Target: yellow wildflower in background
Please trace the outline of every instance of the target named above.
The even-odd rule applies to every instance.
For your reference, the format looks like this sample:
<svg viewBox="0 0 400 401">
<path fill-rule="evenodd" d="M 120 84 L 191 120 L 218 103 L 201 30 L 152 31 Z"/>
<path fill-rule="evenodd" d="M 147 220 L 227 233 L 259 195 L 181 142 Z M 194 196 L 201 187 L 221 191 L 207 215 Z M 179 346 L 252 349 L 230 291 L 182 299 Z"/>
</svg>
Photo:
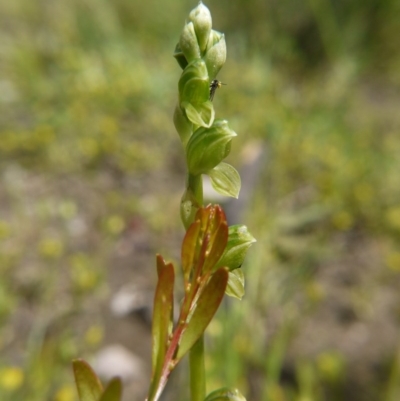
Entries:
<svg viewBox="0 0 400 401">
<path fill-rule="evenodd" d="M 0 370 L 0 387 L 5 390 L 12 391 L 20 388 L 23 382 L 24 378 L 24 372 L 18 367 L 5 367 Z"/>
<path fill-rule="evenodd" d="M 75 401 L 76 399 L 76 392 L 75 388 L 71 385 L 65 385 L 59 389 L 55 395 L 54 400 L 55 401 Z"/>
</svg>

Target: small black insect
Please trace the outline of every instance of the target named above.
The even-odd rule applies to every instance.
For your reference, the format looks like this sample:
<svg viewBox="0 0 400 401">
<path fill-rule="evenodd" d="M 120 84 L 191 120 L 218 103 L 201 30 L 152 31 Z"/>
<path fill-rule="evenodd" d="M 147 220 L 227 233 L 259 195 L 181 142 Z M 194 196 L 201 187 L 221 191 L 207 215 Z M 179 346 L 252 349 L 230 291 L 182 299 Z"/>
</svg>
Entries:
<svg viewBox="0 0 400 401">
<path fill-rule="evenodd" d="M 221 82 L 216 79 L 214 79 L 210 84 L 209 89 L 210 87 L 210 101 L 212 101 L 214 97 L 215 93 L 215 91 L 223 85 L 227 85 L 226 84 Z"/>
</svg>

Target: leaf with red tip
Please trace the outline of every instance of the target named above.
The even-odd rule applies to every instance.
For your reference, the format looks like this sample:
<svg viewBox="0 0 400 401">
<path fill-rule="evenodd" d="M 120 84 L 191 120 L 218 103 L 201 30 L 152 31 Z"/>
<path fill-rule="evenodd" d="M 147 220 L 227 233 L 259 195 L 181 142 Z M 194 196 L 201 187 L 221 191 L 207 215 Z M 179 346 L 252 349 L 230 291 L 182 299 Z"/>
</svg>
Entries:
<svg viewBox="0 0 400 401">
<path fill-rule="evenodd" d="M 99 401 L 120 401 L 122 396 L 122 386 L 121 379 L 119 378 L 113 378 L 108 384 L 101 397 Z"/>
<path fill-rule="evenodd" d="M 157 253 L 156 258 L 157 273 L 158 277 L 159 277 L 162 271 L 166 265 L 166 263 L 162 256 L 159 253 L 158 255 Z"/>
<path fill-rule="evenodd" d="M 102 384 L 97 376 L 89 364 L 81 359 L 72 361 L 76 385 L 80 401 L 98 401 L 100 397 L 103 390 Z"/>
<path fill-rule="evenodd" d="M 227 284 L 228 278 L 228 270 L 224 268 L 219 268 L 212 276 L 202 292 L 196 304 L 195 309 L 186 329 L 183 334 L 180 343 L 177 355 L 177 360 L 181 359 L 202 335 L 218 308 L 223 298 Z"/>
<path fill-rule="evenodd" d="M 175 276 L 173 264 L 170 263 L 166 264 L 160 269 L 158 281 L 155 293 L 153 313 L 152 338 L 152 365 L 153 377 L 152 382 L 157 383 L 161 371 L 168 344 L 169 337 L 172 331 L 173 321 L 172 322 L 173 308 L 173 301 L 174 279 Z"/>
</svg>

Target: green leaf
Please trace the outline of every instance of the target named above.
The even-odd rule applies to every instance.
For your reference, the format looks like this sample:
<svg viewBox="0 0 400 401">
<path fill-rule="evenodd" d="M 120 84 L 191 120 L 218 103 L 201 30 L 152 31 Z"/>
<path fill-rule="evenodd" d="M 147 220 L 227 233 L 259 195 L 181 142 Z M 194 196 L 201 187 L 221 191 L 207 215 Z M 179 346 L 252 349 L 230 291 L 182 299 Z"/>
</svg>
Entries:
<svg viewBox="0 0 400 401">
<path fill-rule="evenodd" d="M 228 278 L 228 270 L 224 268 L 221 268 L 214 273 L 202 292 L 195 306 L 195 309 L 186 329 L 183 334 L 176 357 L 178 361 L 184 356 L 200 337 L 203 333 L 217 310 L 223 298 L 227 284 Z"/>
<path fill-rule="evenodd" d="M 158 276 L 158 281 L 155 294 L 153 313 L 152 336 L 152 373 L 153 371 L 152 383 L 157 383 L 160 375 L 167 348 L 169 336 L 172 331 L 173 298 L 174 280 L 174 266 L 170 263 L 166 264 L 163 261 L 163 267 L 161 261 L 160 262 L 161 257 L 157 257 Z"/>
<path fill-rule="evenodd" d="M 244 295 L 245 291 L 244 288 L 245 278 L 244 280 L 244 275 L 241 269 L 236 269 L 230 272 L 229 273 L 229 277 L 226 292 L 227 295 L 238 299 L 241 300 Z"/>
<path fill-rule="evenodd" d="M 245 397 L 239 392 L 239 390 L 233 388 L 229 388 L 225 387 L 214 391 L 209 394 L 205 399 L 204 401 L 246 401 Z"/>
<path fill-rule="evenodd" d="M 91 367 L 88 363 L 81 359 L 77 359 L 72 362 L 76 385 L 80 401 L 98 401 L 100 397 L 103 390 L 102 384 L 97 376 Z"/>
<path fill-rule="evenodd" d="M 207 172 L 211 179 L 211 183 L 214 190 L 223 195 L 229 196 L 234 198 L 238 198 L 241 186 L 241 181 L 240 176 L 236 169 L 232 166 L 226 163 L 222 162 L 211 170 Z"/>
<path fill-rule="evenodd" d="M 228 242 L 224 254 L 218 262 L 217 267 L 223 266 L 228 267 L 231 271 L 240 267 L 244 260 L 247 252 L 249 248 L 252 244 L 256 242 L 255 238 L 251 235 L 245 225 L 234 225 L 229 227 L 229 233 Z"/>
<path fill-rule="evenodd" d="M 119 401 L 121 400 L 122 392 L 122 386 L 121 379 L 119 378 L 113 378 L 108 384 L 101 397 L 99 401 Z"/>
</svg>

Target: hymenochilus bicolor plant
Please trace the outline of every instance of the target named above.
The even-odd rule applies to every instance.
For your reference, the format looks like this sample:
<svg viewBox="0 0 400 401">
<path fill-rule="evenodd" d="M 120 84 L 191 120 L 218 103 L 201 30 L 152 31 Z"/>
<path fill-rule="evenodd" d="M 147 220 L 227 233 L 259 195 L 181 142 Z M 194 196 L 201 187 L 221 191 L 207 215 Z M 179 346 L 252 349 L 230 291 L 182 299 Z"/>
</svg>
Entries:
<svg viewBox="0 0 400 401">
<path fill-rule="evenodd" d="M 211 12 L 201 2 L 191 11 L 180 36 L 174 55 L 183 71 L 178 83 L 179 99 L 174 112 L 174 123 L 185 150 L 187 166 L 186 186 L 180 205 L 181 218 L 186 231 L 182 244 L 181 259 L 184 287 L 184 296 L 180 304 L 179 319 L 174 323 L 175 267 L 157 254 L 157 266 L 158 280 L 155 293 L 152 328 L 152 376 L 146 401 L 158 401 L 172 371 L 188 352 L 189 357 L 191 401 L 244 401 L 243 397 L 237 389 L 223 388 L 206 395 L 203 334 L 226 294 L 240 299 L 244 293 L 244 278 L 241 267 L 248 249 L 255 241 L 244 225 L 228 226 L 225 214 L 219 205 L 203 206 L 202 175 L 208 175 L 215 190 L 221 194 L 237 198 L 240 190 L 240 177 L 235 168 L 223 161 L 229 154 L 232 139 L 237 135 L 224 119 L 215 119 L 215 110 L 212 102 L 215 92 L 222 84 L 216 78 L 226 59 L 226 45 L 224 35 L 212 29 Z M 119 379 L 112 379 L 104 391 L 96 375 L 87 363 L 77 359 L 73 364 L 80 401 L 120 401 L 122 389 Z"/>
</svg>

